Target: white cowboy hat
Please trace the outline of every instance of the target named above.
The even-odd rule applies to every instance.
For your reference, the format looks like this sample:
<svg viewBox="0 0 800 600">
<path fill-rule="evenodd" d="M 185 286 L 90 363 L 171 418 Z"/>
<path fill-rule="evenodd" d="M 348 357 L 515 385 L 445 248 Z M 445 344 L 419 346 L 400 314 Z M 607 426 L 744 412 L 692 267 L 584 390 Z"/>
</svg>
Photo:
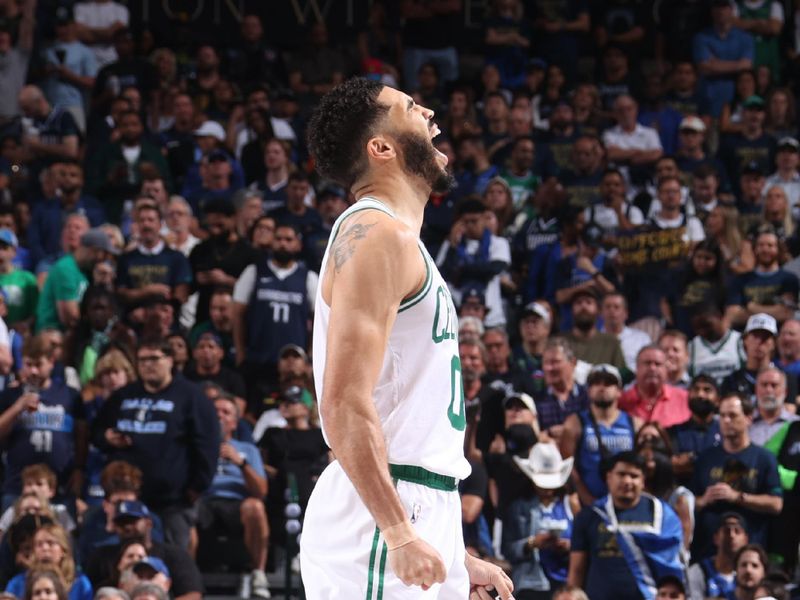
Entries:
<svg viewBox="0 0 800 600">
<path fill-rule="evenodd" d="M 574 458 L 562 459 L 558 449 L 553 443 L 537 443 L 532 448 L 528 457 L 524 459 L 513 455 L 513 459 L 524 474 L 530 478 L 536 486 L 542 489 L 557 489 L 563 487 L 569 478 L 573 465 Z"/>
</svg>

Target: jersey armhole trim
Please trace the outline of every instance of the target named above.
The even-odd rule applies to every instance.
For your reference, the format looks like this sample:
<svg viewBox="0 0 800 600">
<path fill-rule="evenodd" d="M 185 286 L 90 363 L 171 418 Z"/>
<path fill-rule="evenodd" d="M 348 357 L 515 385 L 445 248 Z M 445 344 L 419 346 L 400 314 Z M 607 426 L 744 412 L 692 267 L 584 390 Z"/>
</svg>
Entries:
<svg viewBox="0 0 800 600">
<path fill-rule="evenodd" d="M 420 247 L 419 249 L 426 267 L 426 275 L 425 280 L 420 290 L 415 294 L 401 303 L 397 313 L 399 313 L 412 307 L 422 300 L 430 289 L 432 285 L 432 271 L 428 259 Z"/>
<path fill-rule="evenodd" d="M 333 244 L 338 234 L 341 227 L 345 220 L 350 218 L 355 213 L 371 209 L 382 212 L 393 218 L 395 217 L 387 210 L 381 207 L 373 205 L 370 202 L 370 205 L 356 207 L 356 204 L 352 205 L 353 209 L 343 218 L 332 232 L 329 241 L 329 248 Z"/>
</svg>

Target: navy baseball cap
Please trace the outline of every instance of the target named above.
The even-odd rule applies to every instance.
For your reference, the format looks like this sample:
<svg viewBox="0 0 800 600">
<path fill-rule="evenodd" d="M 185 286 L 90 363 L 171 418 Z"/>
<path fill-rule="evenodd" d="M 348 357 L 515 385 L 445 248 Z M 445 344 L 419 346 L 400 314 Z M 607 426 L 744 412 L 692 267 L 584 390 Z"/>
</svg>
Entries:
<svg viewBox="0 0 800 600">
<path fill-rule="evenodd" d="M 486 306 L 485 294 L 482 288 L 476 286 L 472 286 L 464 290 L 461 300 L 461 306 L 471 300 L 475 301 L 481 305 Z"/>
<path fill-rule="evenodd" d="M 741 168 L 741 174 L 764 176 L 765 174 L 765 168 L 761 161 L 755 160 L 751 160 L 743 164 Z"/>
<path fill-rule="evenodd" d="M 114 517 L 114 521 L 120 520 L 126 518 L 150 518 L 151 514 L 147 506 L 140 501 L 122 501 L 117 504 L 116 513 Z"/>
<path fill-rule="evenodd" d="M 143 571 L 151 570 L 157 573 L 161 573 L 168 578 L 171 577 L 169 569 L 164 562 L 160 558 L 153 556 L 148 556 L 133 565 L 132 571 L 138 575 Z"/>
<path fill-rule="evenodd" d="M 215 333 L 211 331 L 205 331 L 199 336 L 195 342 L 194 347 L 197 347 L 200 343 L 202 341 L 208 340 L 220 347 L 224 349 L 224 345 L 222 340 L 220 336 Z"/>
</svg>

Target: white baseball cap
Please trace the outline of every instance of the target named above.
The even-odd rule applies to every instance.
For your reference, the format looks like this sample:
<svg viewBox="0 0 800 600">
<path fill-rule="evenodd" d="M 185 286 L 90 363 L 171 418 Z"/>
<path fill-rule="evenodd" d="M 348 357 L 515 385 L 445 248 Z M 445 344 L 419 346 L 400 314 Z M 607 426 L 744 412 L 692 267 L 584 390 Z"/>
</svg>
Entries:
<svg viewBox="0 0 800 600">
<path fill-rule="evenodd" d="M 537 412 L 533 398 L 528 394 L 520 392 L 512 392 L 505 397 L 503 405 L 506 409 L 512 401 L 517 401 L 521 403 L 531 412 L 536 416 Z"/>
<path fill-rule="evenodd" d="M 774 336 L 778 334 L 777 323 L 774 317 L 765 313 L 758 313 L 749 317 L 744 332 L 746 334 L 756 330 L 765 330 Z"/>
<path fill-rule="evenodd" d="M 217 121 L 207 120 L 201 124 L 201 126 L 193 132 L 193 136 L 202 137 L 209 136 L 214 138 L 221 142 L 224 142 L 226 137 L 224 128 Z"/>
<path fill-rule="evenodd" d="M 706 126 L 704 122 L 699 117 L 695 116 L 688 116 L 683 118 L 679 126 L 679 130 L 689 130 L 701 133 L 704 133 L 706 130 Z"/>
<path fill-rule="evenodd" d="M 587 377 L 587 383 L 591 381 L 598 376 L 604 375 L 609 376 L 615 379 L 619 387 L 623 386 L 622 378 L 619 371 L 615 366 L 605 363 L 602 363 L 592 366 Z"/>
<path fill-rule="evenodd" d="M 531 302 L 524 307 L 522 313 L 522 318 L 529 316 L 539 316 L 548 326 L 551 321 L 550 313 L 544 305 L 538 302 Z"/>
<path fill-rule="evenodd" d="M 516 456 L 512 457 L 515 462 L 522 472 L 530 478 L 536 486 L 542 489 L 558 489 L 565 485 L 571 473 L 574 459 L 571 457 L 564 460 L 555 444 L 548 442 L 540 442 L 533 446 L 527 459 Z"/>
</svg>

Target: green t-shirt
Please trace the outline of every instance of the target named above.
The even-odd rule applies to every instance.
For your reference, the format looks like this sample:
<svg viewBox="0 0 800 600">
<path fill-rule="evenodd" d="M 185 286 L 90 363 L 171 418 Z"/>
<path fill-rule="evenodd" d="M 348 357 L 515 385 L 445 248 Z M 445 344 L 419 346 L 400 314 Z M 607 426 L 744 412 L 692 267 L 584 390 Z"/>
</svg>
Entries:
<svg viewBox="0 0 800 600">
<path fill-rule="evenodd" d="M 84 292 L 88 286 L 88 280 L 81 271 L 72 255 L 66 255 L 52 265 L 39 298 L 36 313 L 36 332 L 46 329 L 64 329 L 58 318 L 57 307 L 57 301 L 71 301 L 80 302 Z"/>
<path fill-rule="evenodd" d="M 0 274 L 0 287 L 5 291 L 8 314 L 6 319 L 9 326 L 34 316 L 36 312 L 39 293 L 36 277 L 33 273 L 19 269 L 15 269 L 7 274 Z"/>
<path fill-rule="evenodd" d="M 531 172 L 521 176 L 516 176 L 507 171 L 502 174 L 502 177 L 510 187 L 512 195 L 515 210 L 519 210 L 523 208 L 528 201 L 535 193 L 538 188 L 541 184 L 541 178 Z"/>
</svg>

